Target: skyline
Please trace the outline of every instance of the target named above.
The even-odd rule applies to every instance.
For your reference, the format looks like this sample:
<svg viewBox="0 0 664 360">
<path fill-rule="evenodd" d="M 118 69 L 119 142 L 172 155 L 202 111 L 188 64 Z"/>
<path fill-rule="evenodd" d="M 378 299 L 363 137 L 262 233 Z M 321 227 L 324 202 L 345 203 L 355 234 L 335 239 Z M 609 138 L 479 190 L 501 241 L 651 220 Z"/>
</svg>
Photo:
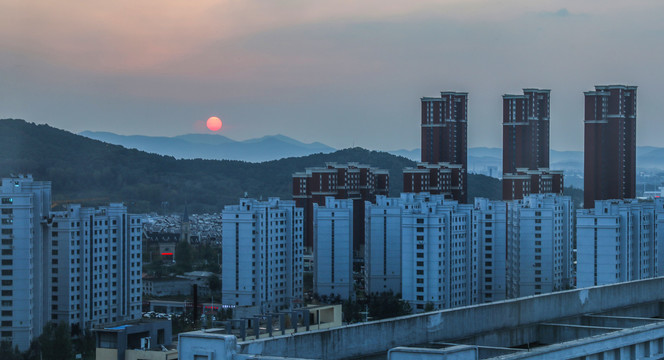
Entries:
<svg viewBox="0 0 664 360">
<path fill-rule="evenodd" d="M 414 4 L 397 1 L 371 1 L 358 4 L 351 1 L 308 3 L 294 0 L 277 4 L 259 2 L 203 1 L 185 6 L 173 1 L 135 4 L 128 1 L 99 4 L 80 2 L 54 4 L 6 0 L 0 19 L 0 77 L 0 118 L 19 118 L 72 131 L 107 131 L 125 135 L 173 136 L 190 133 L 205 133 L 204 122 L 209 116 L 219 116 L 225 127 L 218 133 L 236 140 L 281 133 L 307 143 L 319 141 L 335 148 L 358 146 L 378 150 L 413 149 L 419 147 L 420 97 L 438 96 L 440 91 L 469 91 L 468 147 L 501 147 L 502 96 L 530 87 L 551 89 L 551 149 L 583 150 L 583 93 L 598 85 L 621 84 L 638 86 L 637 146 L 657 146 L 664 104 L 658 101 L 658 86 L 664 79 L 660 66 L 664 51 L 653 44 L 664 41 L 664 4 L 654 1 L 588 1 L 581 3 L 570 1 L 509 1 L 500 5 L 485 1 L 425 1 Z M 371 128 L 373 136 L 364 135 Z"/>
</svg>

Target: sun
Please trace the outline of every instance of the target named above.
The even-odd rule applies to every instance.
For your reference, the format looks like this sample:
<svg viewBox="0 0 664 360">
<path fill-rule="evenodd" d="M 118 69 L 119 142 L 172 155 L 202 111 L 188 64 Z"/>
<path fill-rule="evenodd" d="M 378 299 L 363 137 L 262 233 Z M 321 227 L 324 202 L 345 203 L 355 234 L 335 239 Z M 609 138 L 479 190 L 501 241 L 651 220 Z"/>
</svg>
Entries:
<svg viewBox="0 0 664 360">
<path fill-rule="evenodd" d="M 222 122 L 219 117 L 213 116 L 207 120 L 207 128 L 212 131 L 216 132 L 222 128 Z"/>
</svg>

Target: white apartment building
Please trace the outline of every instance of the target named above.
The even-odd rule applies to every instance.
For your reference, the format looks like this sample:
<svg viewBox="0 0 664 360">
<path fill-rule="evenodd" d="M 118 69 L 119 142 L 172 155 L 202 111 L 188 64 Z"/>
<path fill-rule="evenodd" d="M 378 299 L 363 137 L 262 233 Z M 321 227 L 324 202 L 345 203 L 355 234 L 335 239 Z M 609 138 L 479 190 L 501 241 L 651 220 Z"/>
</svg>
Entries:
<svg viewBox="0 0 664 360">
<path fill-rule="evenodd" d="M 385 196 L 376 196 L 376 204 L 365 202 L 365 285 L 367 294 L 389 292 L 396 294 L 401 294 L 401 256 L 402 204 L 401 198 L 389 198 Z"/>
<path fill-rule="evenodd" d="M 473 205 L 462 205 L 438 195 L 403 193 L 400 198 L 377 197 L 376 204 L 366 204 L 366 247 L 365 251 L 367 292 L 372 293 L 388 290 L 402 294 L 403 299 L 409 301 L 416 311 L 424 309 L 428 303 L 435 308 L 447 308 L 562 290 L 571 286 L 573 278 L 572 269 L 573 204 L 569 197 L 552 194 L 533 194 L 517 201 L 496 201 L 476 197 Z M 661 221 L 664 227 L 664 214 Z"/>
<path fill-rule="evenodd" d="M 661 276 L 662 260 L 658 255 L 664 248 L 664 240 L 662 228 L 664 224 L 664 199 L 658 197 L 652 201 L 640 201 L 635 199 L 619 200 L 595 200 L 595 209 L 577 210 L 577 287 L 583 287 L 615 283 Z"/>
<path fill-rule="evenodd" d="M 67 205 L 63 211 L 53 212 L 49 223 L 51 247 L 50 261 L 51 265 L 50 273 L 47 279 L 51 298 L 51 320 L 68 322 L 72 328 L 87 329 L 95 325 L 141 318 L 142 311 L 142 250 L 142 228 L 140 216 L 127 214 L 127 208 L 121 203 L 112 203 L 107 206 L 96 208 L 83 208 L 79 205 Z"/>
<path fill-rule="evenodd" d="M 226 206 L 222 214 L 222 304 L 230 305 L 256 307 L 258 311 L 265 313 L 287 309 L 295 302 L 301 301 L 303 294 L 303 209 L 295 207 L 295 201 L 283 201 L 278 198 L 270 198 L 266 201 L 245 198 L 240 200 L 239 205 Z"/>
<path fill-rule="evenodd" d="M 401 196 L 403 203 L 402 228 L 402 298 L 410 303 L 416 312 L 422 311 L 429 302 L 436 310 L 473 304 L 477 303 L 477 243 L 472 234 L 472 205 L 460 205 L 455 201 L 445 200 L 443 195 L 413 194 L 408 193 Z"/>
<path fill-rule="evenodd" d="M 0 341 L 9 341 L 21 351 L 27 350 L 32 340 L 40 335 L 45 324 L 50 320 L 50 302 L 48 278 L 52 267 L 50 256 L 51 251 L 47 224 L 47 219 L 51 204 L 51 183 L 46 181 L 33 181 L 31 176 L 21 177 L 3 178 L 0 192 Z"/>
<path fill-rule="evenodd" d="M 509 202 L 507 241 L 508 245 L 508 271 L 507 275 L 508 291 L 507 296 L 511 298 L 551 292 L 569 288 L 572 284 L 572 262 L 571 257 L 573 229 L 573 205 L 570 197 L 553 194 L 531 194 L 523 199 Z"/>
<path fill-rule="evenodd" d="M 472 224 L 474 236 L 478 244 L 477 267 L 479 302 L 489 302 L 507 299 L 507 239 L 508 223 L 507 219 L 508 209 L 508 202 L 502 201 L 494 201 L 483 198 L 475 198 Z"/>
<path fill-rule="evenodd" d="M 320 295 L 339 295 L 343 300 L 355 298 L 353 272 L 353 199 L 336 199 L 328 196 L 325 200 L 325 206 L 313 205 L 314 267 L 314 292 Z"/>
</svg>

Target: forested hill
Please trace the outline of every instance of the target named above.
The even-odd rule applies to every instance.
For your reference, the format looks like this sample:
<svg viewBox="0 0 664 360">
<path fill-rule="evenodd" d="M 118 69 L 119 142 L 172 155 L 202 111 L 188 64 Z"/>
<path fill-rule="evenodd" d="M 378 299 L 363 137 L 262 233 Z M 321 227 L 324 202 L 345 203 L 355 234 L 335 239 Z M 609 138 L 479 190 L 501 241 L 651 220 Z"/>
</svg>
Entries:
<svg viewBox="0 0 664 360">
<path fill-rule="evenodd" d="M 327 154 L 316 154 L 303 157 L 289 158 L 260 163 L 222 160 L 180 160 L 170 157 L 152 154 L 94 140 L 45 125 L 37 125 L 20 120 L 0 120 L 0 176 L 5 177 L 11 174 L 32 174 L 35 180 L 52 180 L 54 202 L 73 201 L 89 205 L 95 205 L 114 201 L 126 203 L 132 212 L 164 211 L 181 211 L 187 202 L 191 212 L 219 212 L 224 205 L 237 203 L 239 198 L 246 192 L 251 197 L 277 196 L 286 199 L 291 199 L 292 174 L 307 167 L 322 166 L 327 162 L 347 163 L 357 162 L 389 170 L 391 194 L 397 197 L 402 188 L 402 168 L 416 165 L 413 161 L 386 153 L 356 148 L 347 149 Z M 496 199 L 500 198 L 500 182 L 496 179 L 480 175 L 469 175 L 469 197 L 481 196 Z"/>
</svg>

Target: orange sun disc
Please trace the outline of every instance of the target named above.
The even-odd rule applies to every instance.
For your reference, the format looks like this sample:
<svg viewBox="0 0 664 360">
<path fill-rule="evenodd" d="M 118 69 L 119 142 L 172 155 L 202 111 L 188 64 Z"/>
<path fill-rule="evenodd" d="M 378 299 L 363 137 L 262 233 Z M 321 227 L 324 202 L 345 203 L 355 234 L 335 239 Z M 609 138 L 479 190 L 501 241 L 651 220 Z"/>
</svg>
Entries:
<svg viewBox="0 0 664 360">
<path fill-rule="evenodd" d="M 207 121 L 207 128 L 212 131 L 217 131 L 221 129 L 222 127 L 222 122 L 219 117 L 213 116 L 214 117 L 210 117 Z"/>
</svg>

